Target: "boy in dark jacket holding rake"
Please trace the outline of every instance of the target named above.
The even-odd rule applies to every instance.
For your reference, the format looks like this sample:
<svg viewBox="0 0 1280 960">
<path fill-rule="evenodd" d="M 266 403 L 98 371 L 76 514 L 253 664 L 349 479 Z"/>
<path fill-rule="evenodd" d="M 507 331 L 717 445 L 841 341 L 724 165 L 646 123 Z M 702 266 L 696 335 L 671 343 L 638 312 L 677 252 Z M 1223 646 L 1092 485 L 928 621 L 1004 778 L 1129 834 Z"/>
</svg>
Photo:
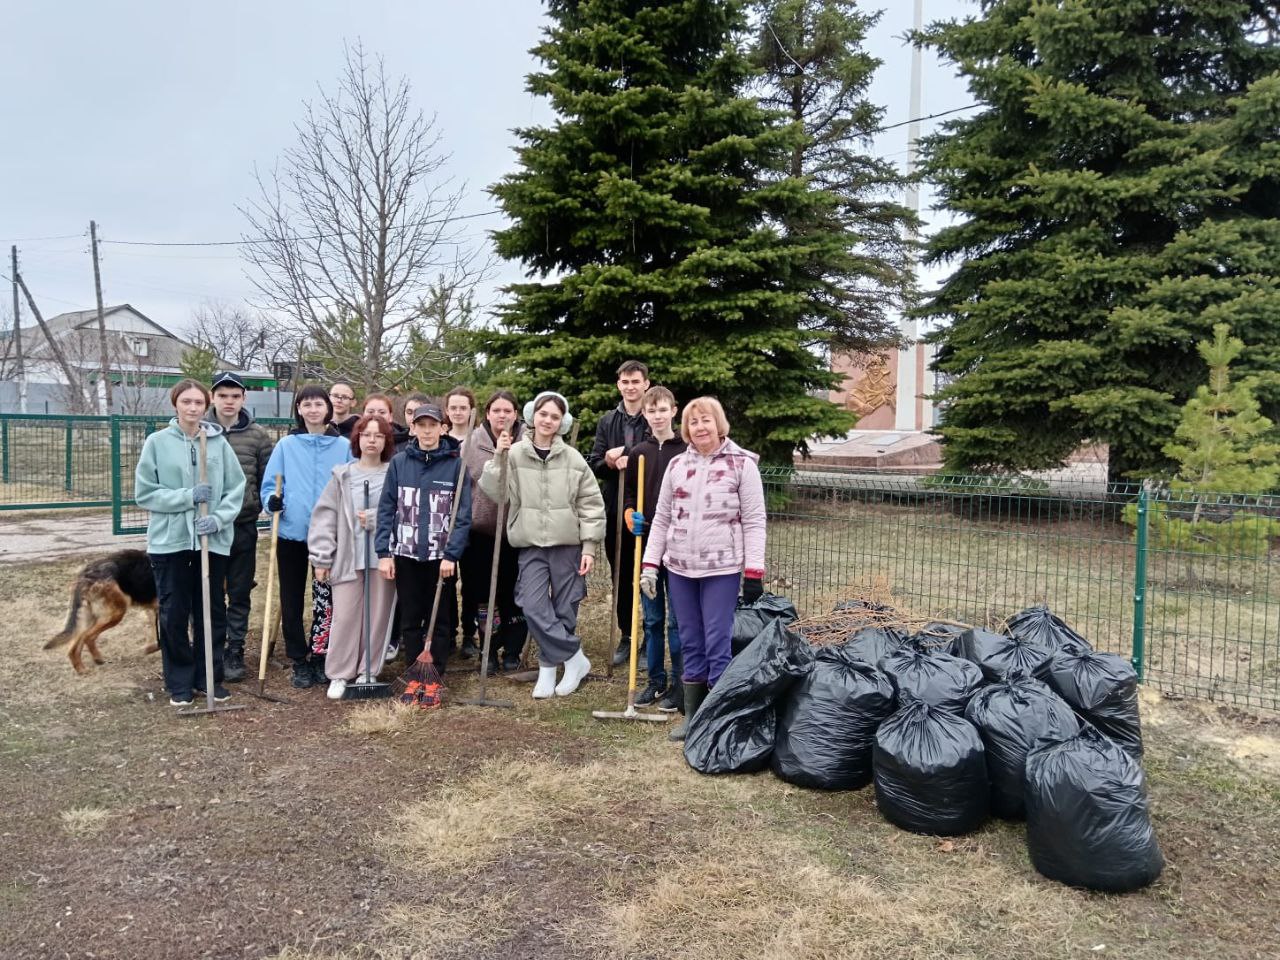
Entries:
<svg viewBox="0 0 1280 960">
<path fill-rule="evenodd" d="M 471 517 L 471 490 L 460 455 L 460 443 L 444 431 L 445 416 L 438 406 L 428 403 L 417 407 L 411 427 L 413 440 L 391 460 L 379 505 L 375 545 L 381 576 L 395 581 L 401 633 L 401 645 L 410 666 L 422 652 L 427 641 L 425 635 L 439 578 L 447 581 L 456 576 L 457 564 L 467 546 Z M 441 601 L 430 645 L 432 660 L 441 673 L 445 672 L 455 630 L 451 603 Z M 455 493 L 460 497 L 452 532 L 449 527 Z"/>
</svg>

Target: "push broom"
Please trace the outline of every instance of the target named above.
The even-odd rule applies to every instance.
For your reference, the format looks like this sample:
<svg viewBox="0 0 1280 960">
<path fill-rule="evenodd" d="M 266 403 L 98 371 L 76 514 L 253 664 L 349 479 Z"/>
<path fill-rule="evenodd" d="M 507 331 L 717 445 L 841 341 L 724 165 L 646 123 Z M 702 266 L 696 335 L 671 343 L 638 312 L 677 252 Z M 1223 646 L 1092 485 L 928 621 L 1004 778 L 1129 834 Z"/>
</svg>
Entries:
<svg viewBox="0 0 1280 960">
<path fill-rule="evenodd" d="M 371 603 L 371 570 L 370 565 L 373 555 L 371 533 L 366 523 L 364 528 L 363 613 L 363 636 L 365 651 L 365 671 L 357 682 L 348 684 L 344 690 L 342 700 L 361 700 L 385 698 L 391 696 L 391 684 L 377 681 L 372 665 Z M 367 519 L 370 503 L 370 484 L 366 478 L 363 485 L 364 499 L 364 510 Z"/>
<path fill-rule="evenodd" d="M 627 705 L 624 712 L 593 711 L 592 716 L 598 719 L 635 720 L 664 723 L 669 720 L 671 715 L 660 713 L 656 714 L 637 711 L 635 705 L 637 681 L 637 665 L 642 619 L 640 615 L 640 580 L 643 552 L 642 537 L 636 535 L 634 547 L 633 589 Z M 637 465 L 637 512 L 644 514 L 644 484 L 645 458 L 640 454 Z M 618 523 L 620 529 L 623 517 L 619 514 Z"/>
</svg>

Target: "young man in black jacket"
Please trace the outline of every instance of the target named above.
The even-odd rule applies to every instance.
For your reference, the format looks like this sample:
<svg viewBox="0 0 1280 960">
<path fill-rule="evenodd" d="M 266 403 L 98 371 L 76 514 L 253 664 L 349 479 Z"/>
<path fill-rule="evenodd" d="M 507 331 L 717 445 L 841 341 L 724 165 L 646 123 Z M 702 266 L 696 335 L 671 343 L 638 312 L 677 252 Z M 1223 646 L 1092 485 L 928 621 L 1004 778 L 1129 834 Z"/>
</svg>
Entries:
<svg viewBox="0 0 1280 960">
<path fill-rule="evenodd" d="M 244 473 L 246 479 L 242 508 L 235 521 L 233 539 L 225 573 L 226 615 L 226 641 L 224 649 L 224 680 L 229 683 L 241 681 L 245 675 L 244 648 L 251 606 L 250 596 L 254 587 L 258 536 L 257 523 L 262 510 L 260 491 L 266 468 L 274 444 L 268 433 L 243 409 L 246 397 L 245 383 L 235 373 L 227 371 L 217 374 L 212 383 L 212 403 L 205 419 L 220 423 Z"/>
<path fill-rule="evenodd" d="M 596 476 L 602 479 L 606 513 L 606 538 L 603 545 L 613 569 L 619 525 L 618 499 L 621 473 L 627 469 L 630 448 L 651 435 L 643 414 L 643 396 L 650 386 L 647 365 L 637 360 L 627 360 L 619 367 L 617 384 L 621 400 L 615 409 L 605 414 L 598 423 L 593 448 L 586 461 Z M 623 547 L 618 570 L 613 571 L 619 583 L 616 599 L 616 615 L 621 634 L 620 642 L 613 655 L 613 665 L 619 665 L 629 658 L 632 607 L 634 599 L 632 587 L 633 563 L 632 551 Z"/>
</svg>

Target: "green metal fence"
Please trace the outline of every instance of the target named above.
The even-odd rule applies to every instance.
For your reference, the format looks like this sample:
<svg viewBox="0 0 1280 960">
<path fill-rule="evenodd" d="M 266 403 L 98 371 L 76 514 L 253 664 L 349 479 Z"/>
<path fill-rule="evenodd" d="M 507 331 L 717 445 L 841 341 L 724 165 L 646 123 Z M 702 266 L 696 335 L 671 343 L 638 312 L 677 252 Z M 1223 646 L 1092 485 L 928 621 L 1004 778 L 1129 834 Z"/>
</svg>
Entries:
<svg viewBox="0 0 1280 960">
<path fill-rule="evenodd" d="M 1044 603 L 1084 634 L 1097 648 L 1131 657 L 1141 677 L 1165 692 L 1280 710 L 1280 567 L 1270 545 L 1275 532 L 1259 523 L 1211 546 L 1205 542 L 1227 516 L 1280 518 L 1280 498 L 1221 498 L 1212 502 L 1132 485 L 903 476 L 803 469 L 764 472 L 770 507 L 767 561 L 772 590 L 789 596 L 804 615 L 826 612 L 842 598 L 877 595 L 911 612 L 998 628 L 1006 618 L 1032 604 Z M 1202 527 L 1175 543 L 1166 528 L 1168 518 L 1197 516 Z"/>
<path fill-rule="evenodd" d="M 110 506 L 112 493 L 111 417 L 32 414 L 0 414 L 0 510 L 39 509 Z"/>
<path fill-rule="evenodd" d="M 166 417 L 157 427 L 157 421 L 140 418 L 112 417 L 110 425 L 112 460 L 116 467 L 112 472 L 112 489 L 111 498 L 113 530 L 116 535 L 145 533 L 147 523 L 147 513 L 137 506 L 134 497 L 135 468 L 139 460 L 146 438 L 150 433 L 169 422 Z M 276 441 L 295 425 L 293 420 L 282 418 L 264 418 L 254 421 L 266 429 Z"/>
</svg>

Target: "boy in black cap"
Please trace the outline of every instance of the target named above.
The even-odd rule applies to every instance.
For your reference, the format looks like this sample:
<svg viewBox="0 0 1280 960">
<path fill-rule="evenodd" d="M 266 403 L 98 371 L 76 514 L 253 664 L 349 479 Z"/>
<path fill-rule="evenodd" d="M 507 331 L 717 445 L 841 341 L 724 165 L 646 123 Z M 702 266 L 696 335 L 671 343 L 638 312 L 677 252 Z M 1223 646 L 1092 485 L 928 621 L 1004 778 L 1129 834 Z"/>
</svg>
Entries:
<svg viewBox="0 0 1280 960">
<path fill-rule="evenodd" d="M 441 602 L 432 638 L 425 636 L 438 579 L 452 580 L 468 541 L 471 518 L 471 485 L 466 478 L 458 441 L 446 432 L 444 415 L 438 405 L 426 402 L 415 409 L 411 426 L 413 440 L 391 460 L 379 504 L 375 544 L 381 575 L 395 581 L 402 643 L 407 664 L 413 664 L 428 642 L 437 670 L 445 672 L 455 630 L 451 605 Z M 453 531 L 448 530 L 455 492 L 461 490 Z"/>
<path fill-rule="evenodd" d="M 212 403 L 206 416 L 207 420 L 219 423 L 239 462 L 246 479 L 242 508 L 235 521 L 232 544 L 226 567 L 225 583 L 227 628 L 224 652 L 224 682 L 239 682 L 245 675 L 244 647 L 250 612 L 251 592 L 254 587 L 257 543 L 257 521 L 262 509 L 260 494 L 265 469 L 274 444 L 265 430 L 254 422 L 252 415 L 243 409 L 246 396 L 245 385 L 238 375 L 229 370 L 216 375 L 212 382 Z"/>
</svg>

